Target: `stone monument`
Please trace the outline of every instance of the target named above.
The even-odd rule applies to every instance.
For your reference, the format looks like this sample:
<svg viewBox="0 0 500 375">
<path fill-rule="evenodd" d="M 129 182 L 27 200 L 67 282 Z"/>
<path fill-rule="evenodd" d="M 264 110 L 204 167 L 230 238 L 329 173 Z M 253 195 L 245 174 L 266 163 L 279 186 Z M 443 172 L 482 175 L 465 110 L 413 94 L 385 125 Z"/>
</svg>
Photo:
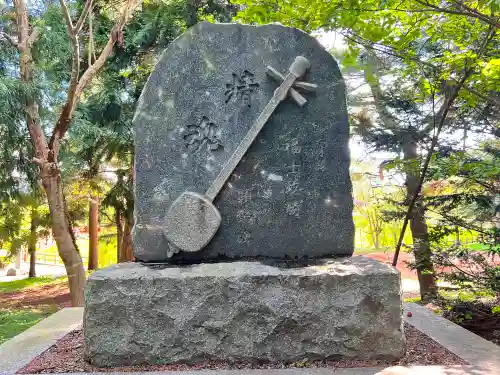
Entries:
<svg viewBox="0 0 500 375">
<path fill-rule="evenodd" d="M 403 351 L 400 282 L 399 272 L 388 266 L 363 257 L 352 257 L 354 237 L 348 144 L 349 134 L 343 78 L 333 57 L 313 38 L 299 30 L 278 25 L 252 26 L 201 22 L 173 42 L 162 55 L 143 90 L 134 119 L 135 145 L 135 222 L 133 244 L 136 263 L 120 264 L 93 273 L 87 282 L 84 320 L 85 354 L 88 361 L 99 366 L 157 363 L 196 363 L 204 360 L 290 362 L 307 359 L 400 357 Z"/>
<path fill-rule="evenodd" d="M 171 259 L 192 261 L 230 259 L 260 256 L 295 259 L 352 254 L 354 233 L 348 147 L 349 131 L 344 84 L 335 60 L 317 41 L 299 30 L 272 25 L 258 27 L 201 23 L 176 40 L 164 53 L 144 89 L 134 120 L 136 156 L 135 166 L 136 180 L 136 205 L 133 244 L 136 259 L 155 262 L 169 259 L 174 251 L 164 231 L 171 229 L 166 216 L 173 202 L 187 191 L 205 195 L 248 131 L 267 105 L 297 56 L 304 56 L 311 64 L 304 75 L 292 83 L 291 98 L 280 103 L 218 194 L 212 197 L 221 217 L 220 228 L 202 252 L 177 252 Z"/>
</svg>

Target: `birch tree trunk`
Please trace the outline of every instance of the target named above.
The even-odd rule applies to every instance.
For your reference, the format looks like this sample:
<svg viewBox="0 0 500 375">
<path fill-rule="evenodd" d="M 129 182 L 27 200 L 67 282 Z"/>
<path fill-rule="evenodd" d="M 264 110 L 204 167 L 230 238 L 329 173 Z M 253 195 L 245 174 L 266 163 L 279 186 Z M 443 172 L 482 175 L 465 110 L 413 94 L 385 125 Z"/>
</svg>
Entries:
<svg viewBox="0 0 500 375">
<path fill-rule="evenodd" d="M 81 257 L 78 250 L 70 222 L 64 194 L 58 158 L 62 140 L 69 128 L 77 104 L 84 90 L 102 68 L 113 51 L 116 42 L 122 40 L 122 30 L 136 6 L 136 0 L 128 0 L 119 18 L 110 33 L 106 44 L 103 48 L 98 58 L 80 75 L 80 49 L 79 36 L 92 5 L 92 0 L 86 0 L 77 22 L 74 24 L 65 0 L 59 0 L 60 7 L 67 27 L 68 35 L 72 47 L 71 62 L 71 76 L 66 95 L 66 102 L 62 107 L 59 117 L 52 130 L 52 134 L 48 142 L 40 121 L 38 104 L 30 94 L 25 96 L 26 121 L 31 140 L 34 146 L 35 154 L 33 161 L 38 164 L 43 187 L 46 193 L 52 222 L 52 231 L 55 238 L 59 253 L 64 263 L 68 277 L 72 306 L 83 306 L 83 289 L 85 281 L 85 272 Z M 32 83 L 34 79 L 34 69 L 32 47 L 38 36 L 40 29 L 35 27 L 30 31 L 28 12 L 25 0 L 13 0 L 16 15 L 17 33 L 16 38 L 10 35 L 9 39 L 19 52 L 20 80 L 27 83 Z"/>
<path fill-rule="evenodd" d="M 67 272 L 72 306 L 83 306 L 83 288 L 85 281 L 85 273 L 81 258 L 76 245 L 67 212 L 60 171 L 57 162 L 57 152 L 49 148 L 40 121 L 38 103 L 29 94 L 25 99 L 27 127 L 35 150 L 35 159 L 38 160 L 42 185 L 46 193 L 52 222 L 52 231 L 58 247 L 59 254 L 63 261 Z M 18 32 L 18 47 L 20 54 L 20 79 L 30 84 L 33 80 L 33 74 L 34 70 L 32 52 L 32 47 L 38 31 L 34 29 L 29 33 L 29 23 L 27 9 L 24 0 L 14 0 Z"/>
<path fill-rule="evenodd" d="M 46 193 L 52 222 L 52 231 L 58 248 L 59 254 L 65 266 L 70 290 L 71 302 L 72 306 L 83 306 L 84 300 L 84 296 L 85 272 L 83 262 L 77 247 L 68 212 L 63 191 L 63 187 L 59 168 L 55 164 L 47 163 L 42 163 L 41 170 L 42 184 Z"/>
</svg>

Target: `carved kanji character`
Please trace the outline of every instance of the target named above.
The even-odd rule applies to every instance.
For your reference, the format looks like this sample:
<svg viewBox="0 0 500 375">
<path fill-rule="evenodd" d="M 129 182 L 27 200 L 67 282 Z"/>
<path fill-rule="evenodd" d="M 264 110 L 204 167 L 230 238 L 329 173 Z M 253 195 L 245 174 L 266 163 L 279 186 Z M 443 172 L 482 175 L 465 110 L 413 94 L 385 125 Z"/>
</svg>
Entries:
<svg viewBox="0 0 500 375">
<path fill-rule="evenodd" d="M 214 123 L 209 121 L 209 119 L 204 115 L 201 120 L 198 124 L 187 125 L 187 130 L 183 137 L 186 143 L 186 147 L 191 148 L 195 150 L 199 150 L 206 146 L 208 150 L 214 151 L 219 149 L 223 147 L 218 135 L 218 126 Z"/>
<path fill-rule="evenodd" d="M 249 107 L 251 106 L 250 99 L 250 94 L 256 90 L 260 85 L 254 81 L 254 76 L 250 71 L 245 70 L 243 74 L 239 76 L 233 72 L 233 82 L 226 84 L 225 98 L 225 102 L 227 103 L 232 100 L 235 101 L 241 101 Z"/>
</svg>

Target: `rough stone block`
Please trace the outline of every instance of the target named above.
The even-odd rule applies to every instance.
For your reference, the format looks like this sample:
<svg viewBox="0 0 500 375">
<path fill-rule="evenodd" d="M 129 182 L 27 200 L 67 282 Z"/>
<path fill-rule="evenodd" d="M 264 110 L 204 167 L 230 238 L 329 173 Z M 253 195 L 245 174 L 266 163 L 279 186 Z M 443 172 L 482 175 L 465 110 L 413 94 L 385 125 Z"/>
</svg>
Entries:
<svg viewBox="0 0 500 375">
<path fill-rule="evenodd" d="M 305 265 L 269 264 L 242 261 L 238 262 L 156 267 L 133 263 L 115 265 L 95 272 L 89 278 L 85 293 L 84 334 L 86 359 L 97 366 L 132 365 L 150 363 L 195 363 L 207 360 L 222 360 L 232 362 L 291 362 L 304 359 L 367 358 L 397 358 L 403 354 L 402 308 L 399 273 L 392 267 L 364 257 L 319 261 Z"/>
</svg>

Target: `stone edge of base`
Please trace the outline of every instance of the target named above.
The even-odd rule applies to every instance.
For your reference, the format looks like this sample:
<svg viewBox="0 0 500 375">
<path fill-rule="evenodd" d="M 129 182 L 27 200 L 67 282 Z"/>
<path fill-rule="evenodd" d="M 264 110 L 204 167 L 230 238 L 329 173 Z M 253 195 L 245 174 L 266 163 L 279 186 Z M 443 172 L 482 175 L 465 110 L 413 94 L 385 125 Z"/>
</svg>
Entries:
<svg viewBox="0 0 500 375">
<path fill-rule="evenodd" d="M 35 358 L 49 348 L 65 335 L 75 329 L 82 324 L 83 312 L 83 307 L 76 307 L 72 308 L 65 308 L 48 317 L 11 339 L 0 345 L 0 374 L 11 374 L 15 373 L 29 363 Z"/>
<path fill-rule="evenodd" d="M 189 264 L 185 265 L 179 264 L 162 264 L 135 262 L 126 262 L 111 265 L 97 270 L 90 275 L 87 281 L 86 288 L 91 284 L 104 280 L 115 279 L 143 279 L 147 277 L 158 277 L 168 279 L 173 279 L 197 277 L 218 277 L 222 275 L 226 277 L 256 276 L 267 275 L 271 276 L 280 275 L 299 276 L 313 274 L 318 271 L 323 273 L 327 270 L 331 275 L 340 277 L 346 274 L 357 274 L 365 276 L 372 275 L 399 275 L 399 271 L 387 264 L 365 256 L 312 259 L 304 261 L 289 262 L 299 267 L 288 267 L 285 261 L 269 259 L 268 261 L 243 259 L 225 262 L 213 262 Z"/>
<path fill-rule="evenodd" d="M 463 365 L 451 365 L 447 366 L 441 365 L 430 365 L 424 366 L 413 365 L 409 366 L 395 366 L 384 369 L 374 375 L 452 375 L 496 375 L 498 372 L 492 369 L 488 369 L 481 366 Z M 334 375 L 344 375 L 342 372 L 335 372 Z"/>
<path fill-rule="evenodd" d="M 293 375 L 326 375 L 334 373 L 336 375 L 412 375 L 421 374 L 423 370 L 428 375 L 438 375 L 451 374 L 456 375 L 469 374 L 494 375 L 500 366 L 500 347 L 499 347 L 451 322 L 436 315 L 424 307 L 413 303 L 404 303 L 404 320 L 436 341 L 461 358 L 469 362 L 471 366 L 397 366 L 386 368 L 362 368 L 338 369 L 324 368 L 314 369 L 308 368 L 296 369 L 254 370 L 218 370 L 171 372 L 144 372 L 108 373 L 108 375 L 132 375 L 136 374 L 149 375 Z M 9 375 L 14 374 L 55 343 L 65 335 L 81 325 L 83 317 L 83 308 L 65 308 L 47 318 L 20 334 L 0 345 L 0 375 Z M 77 375 L 85 375 L 88 373 L 73 373 Z M 406 312 L 411 312 L 412 316 L 408 317 Z"/>
<path fill-rule="evenodd" d="M 403 317 L 404 321 L 408 323 L 459 357 L 463 359 L 473 366 L 478 366 L 489 369 L 496 369 L 497 374 L 500 368 L 500 347 L 467 330 L 456 324 L 434 313 L 428 309 L 420 305 L 413 303 L 404 303 L 404 313 Z M 411 311 L 411 318 L 407 315 Z"/>
</svg>

